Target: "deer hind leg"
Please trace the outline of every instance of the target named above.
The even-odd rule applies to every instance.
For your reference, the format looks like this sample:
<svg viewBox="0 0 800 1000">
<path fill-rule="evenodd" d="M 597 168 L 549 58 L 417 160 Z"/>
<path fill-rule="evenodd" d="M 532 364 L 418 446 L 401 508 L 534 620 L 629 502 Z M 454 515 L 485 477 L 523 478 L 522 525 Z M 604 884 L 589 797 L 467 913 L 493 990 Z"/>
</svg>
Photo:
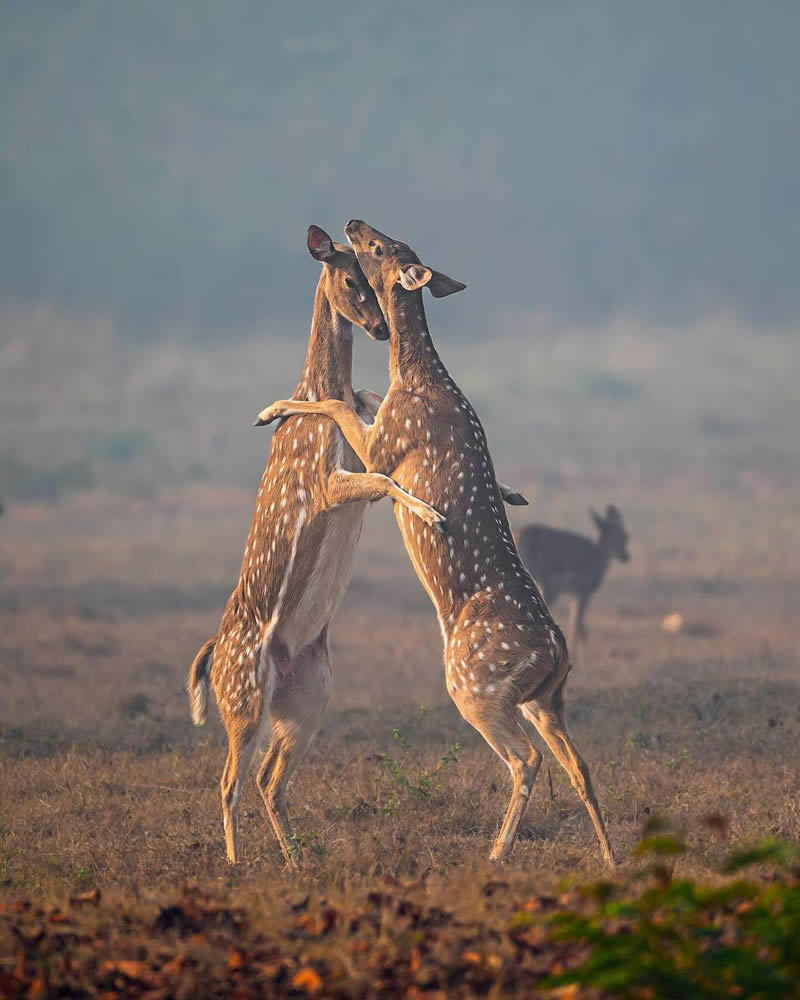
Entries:
<svg viewBox="0 0 800 1000">
<path fill-rule="evenodd" d="M 594 827 L 605 859 L 612 867 L 616 863 L 606 828 L 600 810 L 588 767 L 579 752 L 567 729 L 564 700 L 564 681 L 540 701 L 532 700 L 520 706 L 525 717 L 532 723 L 567 773 L 573 786 L 582 800 Z"/>
<path fill-rule="evenodd" d="M 331 675 L 326 628 L 317 639 L 298 654 L 292 666 L 290 675 L 274 693 L 271 707 L 272 739 L 257 776 L 257 784 L 265 804 L 269 818 L 287 863 L 296 868 L 298 847 L 288 815 L 286 804 L 286 789 L 291 776 L 302 761 L 317 731 L 329 697 Z"/>
<path fill-rule="evenodd" d="M 584 622 L 584 615 L 588 601 L 577 594 L 572 594 L 569 599 L 570 603 L 569 618 L 567 629 L 567 643 L 570 653 L 574 655 L 574 661 L 578 666 L 582 671 L 584 664 L 584 653 L 586 633 Z"/>
<path fill-rule="evenodd" d="M 245 720 L 238 716 L 226 721 L 229 749 L 220 784 L 223 813 L 223 821 L 226 843 L 227 858 L 230 864 L 236 864 L 238 860 L 238 815 L 242 784 L 260 736 L 261 711 L 257 717 Z"/>
<path fill-rule="evenodd" d="M 575 648 L 578 638 L 579 602 L 579 597 L 573 593 L 569 598 L 569 617 L 567 629 L 567 640 L 568 648 L 571 652 Z"/>
<path fill-rule="evenodd" d="M 505 860 L 511 852 L 523 814 L 527 806 L 531 791 L 542 761 L 542 754 L 532 743 L 520 724 L 514 705 L 506 701 L 476 706 L 470 700 L 462 704 L 457 703 L 463 717 L 477 730 L 508 767 L 513 781 L 512 793 L 504 819 L 489 856 L 490 860 L 497 861 Z"/>
<path fill-rule="evenodd" d="M 588 631 L 585 622 L 585 616 L 589 601 L 589 597 L 581 596 L 577 598 L 576 637 L 576 653 L 580 670 L 583 669 L 585 648 L 588 635 Z"/>
</svg>

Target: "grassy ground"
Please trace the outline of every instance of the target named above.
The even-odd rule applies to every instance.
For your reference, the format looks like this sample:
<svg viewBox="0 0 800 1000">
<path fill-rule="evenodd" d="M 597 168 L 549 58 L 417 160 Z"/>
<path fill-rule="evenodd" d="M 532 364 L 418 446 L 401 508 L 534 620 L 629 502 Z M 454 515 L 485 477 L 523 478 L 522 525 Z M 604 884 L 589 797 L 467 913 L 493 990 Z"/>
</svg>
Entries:
<svg viewBox="0 0 800 1000">
<path fill-rule="evenodd" d="M 91 491 L 58 490 L 55 503 L 36 499 L 35 477 L 13 497 L 0 525 L 0 893 L 6 899 L 65 900 L 69 893 L 96 886 L 120 906 L 150 905 L 189 884 L 229 900 L 278 899 L 288 914 L 298 891 L 358 908 L 376 885 L 411 884 L 426 907 L 463 900 L 464 912 L 482 921 L 487 902 L 478 887 L 499 877 L 485 859 L 510 793 L 505 768 L 451 707 L 444 688 L 439 631 L 431 608 L 408 563 L 387 504 L 370 510 L 351 588 L 333 627 L 334 693 L 319 736 L 290 789 L 290 811 L 305 847 L 302 875 L 286 873 L 252 781 L 242 803 L 243 864 L 234 871 L 225 864 L 217 784 L 224 757 L 222 732 L 214 711 L 205 729 L 192 728 L 182 684 L 199 643 L 214 631 L 238 566 L 253 501 L 237 477 L 268 440 L 249 438 L 229 460 L 229 474 L 159 477 L 159 469 L 206 459 L 217 399 L 198 356 L 175 379 L 175 397 L 159 411 L 149 371 L 165 371 L 161 355 L 130 370 L 120 386 L 125 424 L 138 401 L 144 420 L 175 418 L 183 436 L 127 457 L 95 455 Z M 636 339 L 622 331 L 578 353 L 577 340 L 543 346 L 531 425 L 549 428 L 541 447 L 521 430 L 528 401 L 509 366 L 478 378 L 489 366 L 485 345 L 454 348 L 456 374 L 484 413 L 500 474 L 536 502 L 513 515 L 516 528 L 531 518 L 589 531 L 584 507 L 613 501 L 623 510 L 631 536 L 631 564 L 614 567 L 589 612 L 590 639 L 584 668 L 574 671 L 567 694 L 571 728 L 592 770 L 624 875 L 647 817 L 666 815 L 686 831 L 688 849 L 676 872 L 715 881 L 721 858 L 733 845 L 775 837 L 800 840 L 797 748 L 800 744 L 800 658 L 795 635 L 800 605 L 800 494 L 788 400 L 794 353 L 772 341 L 747 343 L 740 331 L 702 387 L 697 365 L 704 356 L 692 338 L 682 340 L 694 363 L 683 370 L 656 337 Z M 512 902 L 551 889 L 561 879 L 591 879 L 604 874 L 589 821 L 557 765 L 547 755 L 514 854 L 501 873 Z M 5 454 L 6 469 L 46 469 L 71 431 L 93 449 L 114 392 L 92 380 L 83 426 L 75 388 L 67 379 L 63 390 L 36 388 L 33 420 L 45 439 Z M 24 424 L 24 392 L 9 379 L 3 418 L 12 429 Z M 38 364 L 11 340 L 3 355 L 33 376 Z M 195 374 L 200 386 L 197 440 L 186 413 Z M 276 392 L 251 392 L 237 407 L 250 416 Z M 677 610 L 686 624 L 677 635 L 661 630 L 661 619 Z M 729 819 L 725 840 L 703 823 L 713 813 Z M 706 331 L 706 351 L 719 347 L 724 331 Z M 286 361 L 280 387 L 294 384 Z M 552 443 L 569 442 L 569 461 Z"/>
<path fill-rule="evenodd" d="M 54 507 L 17 506 L 5 527 L 0 655 L 5 711 L 0 733 L 2 809 L 0 873 L 6 889 L 26 893 L 91 882 L 130 888 L 170 884 L 186 877 L 235 884 L 285 876 L 254 787 L 243 800 L 244 865 L 232 874 L 223 859 L 217 784 L 225 750 L 217 717 L 203 730 L 190 726 L 182 683 L 196 646 L 213 631 L 235 567 L 250 500 L 245 494 L 175 492 L 157 502 L 79 496 Z M 765 536 L 748 532 L 746 505 L 719 498 L 712 508 L 679 496 L 656 538 L 642 537 L 646 515 L 632 497 L 616 497 L 632 524 L 632 563 L 615 569 L 592 607 L 590 644 L 584 670 L 574 672 L 569 691 L 570 725 L 590 762 L 620 855 L 628 856 L 646 815 L 665 814 L 687 826 L 692 849 L 684 863 L 694 873 L 712 872 L 720 846 L 702 833 L 701 818 L 714 811 L 728 815 L 734 840 L 800 835 L 796 748 L 800 734 L 795 623 L 800 607 L 800 588 L 784 562 L 800 527 L 793 496 L 773 506 L 774 550 L 765 552 Z M 509 794 L 505 769 L 449 705 L 443 688 L 439 630 L 395 536 L 389 511 L 371 510 L 354 582 L 333 630 L 335 692 L 320 735 L 291 789 L 291 808 L 307 847 L 307 876 L 322 884 L 358 882 L 381 872 L 405 878 L 421 871 L 479 869 Z M 590 826 L 559 768 L 551 762 L 536 785 L 511 870 L 532 879 L 537 871 L 595 874 L 601 870 Z M 687 620 L 682 634 L 660 629 L 662 616 L 677 609 Z M 462 747 L 427 786 L 423 779 L 457 743 Z"/>
</svg>

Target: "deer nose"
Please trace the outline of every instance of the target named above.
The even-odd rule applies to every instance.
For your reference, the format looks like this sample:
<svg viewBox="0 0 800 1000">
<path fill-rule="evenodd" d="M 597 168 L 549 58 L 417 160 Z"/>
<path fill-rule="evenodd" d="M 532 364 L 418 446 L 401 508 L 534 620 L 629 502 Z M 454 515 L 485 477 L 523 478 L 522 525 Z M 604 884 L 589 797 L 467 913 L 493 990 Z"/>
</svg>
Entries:
<svg viewBox="0 0 800 1000">
<path fill-rule="evenodd" d="M 356 219 L 351 219 L 345 224 L 344 230 L 347 235 L 352 235 L 359 227 L 363 225 L 363 221 Z"/>
</svg>

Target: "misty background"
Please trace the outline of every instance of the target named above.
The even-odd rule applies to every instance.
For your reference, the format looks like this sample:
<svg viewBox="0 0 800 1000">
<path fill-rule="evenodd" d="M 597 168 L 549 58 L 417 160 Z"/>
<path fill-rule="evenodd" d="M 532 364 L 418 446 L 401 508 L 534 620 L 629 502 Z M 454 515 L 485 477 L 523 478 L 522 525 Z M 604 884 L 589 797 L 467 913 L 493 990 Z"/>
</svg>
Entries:
<svg viewBox="0 0 800 1000">
<path fill-rule="evenodd" d="M 301 366 L 318 269 L 305 252 L 305 227 L 313 221 L 340 237 L 345 219 L 356 215 L 413 244 L 427 263 L 469 283 L 465 294 L 429 306 L 432 329 L 445 359 L 485 420 L 493 449 L 523 479 L 677 475 L 692 467 L 729 484 L 743 475 L 784 479 L 795 451 L 787 429 L 797 378 L 800 138 L 797 116 L 799 7 L 793 2 L 463 2 L 230 2 L 5 2 L 0 12 L 0 494 L 48 500 L 75 490 L 99 487 L 146 492 L 189 479 L 253 485 L 270 438 L 247 430 L 258 409 L 292 390 Z M 385 351 L 356 340 L 360 384 L 385 387 Z"/>
</svg>

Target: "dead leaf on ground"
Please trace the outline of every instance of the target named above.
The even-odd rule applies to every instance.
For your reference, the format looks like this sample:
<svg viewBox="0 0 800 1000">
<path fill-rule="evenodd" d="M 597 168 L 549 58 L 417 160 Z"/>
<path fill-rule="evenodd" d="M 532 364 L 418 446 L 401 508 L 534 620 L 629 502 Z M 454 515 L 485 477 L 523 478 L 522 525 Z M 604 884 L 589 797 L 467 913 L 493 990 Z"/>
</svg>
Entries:
<svg viewBox="0 0 800 1000">
<path fill-rule="evenodd" d="M 299 970 L 292 979 L 292 986 L 296 989 L 300 989 L 313 996 L 322 989 L 323 981 L 317 972 L 312 968 L 307 966 Z"/>
</svg>

